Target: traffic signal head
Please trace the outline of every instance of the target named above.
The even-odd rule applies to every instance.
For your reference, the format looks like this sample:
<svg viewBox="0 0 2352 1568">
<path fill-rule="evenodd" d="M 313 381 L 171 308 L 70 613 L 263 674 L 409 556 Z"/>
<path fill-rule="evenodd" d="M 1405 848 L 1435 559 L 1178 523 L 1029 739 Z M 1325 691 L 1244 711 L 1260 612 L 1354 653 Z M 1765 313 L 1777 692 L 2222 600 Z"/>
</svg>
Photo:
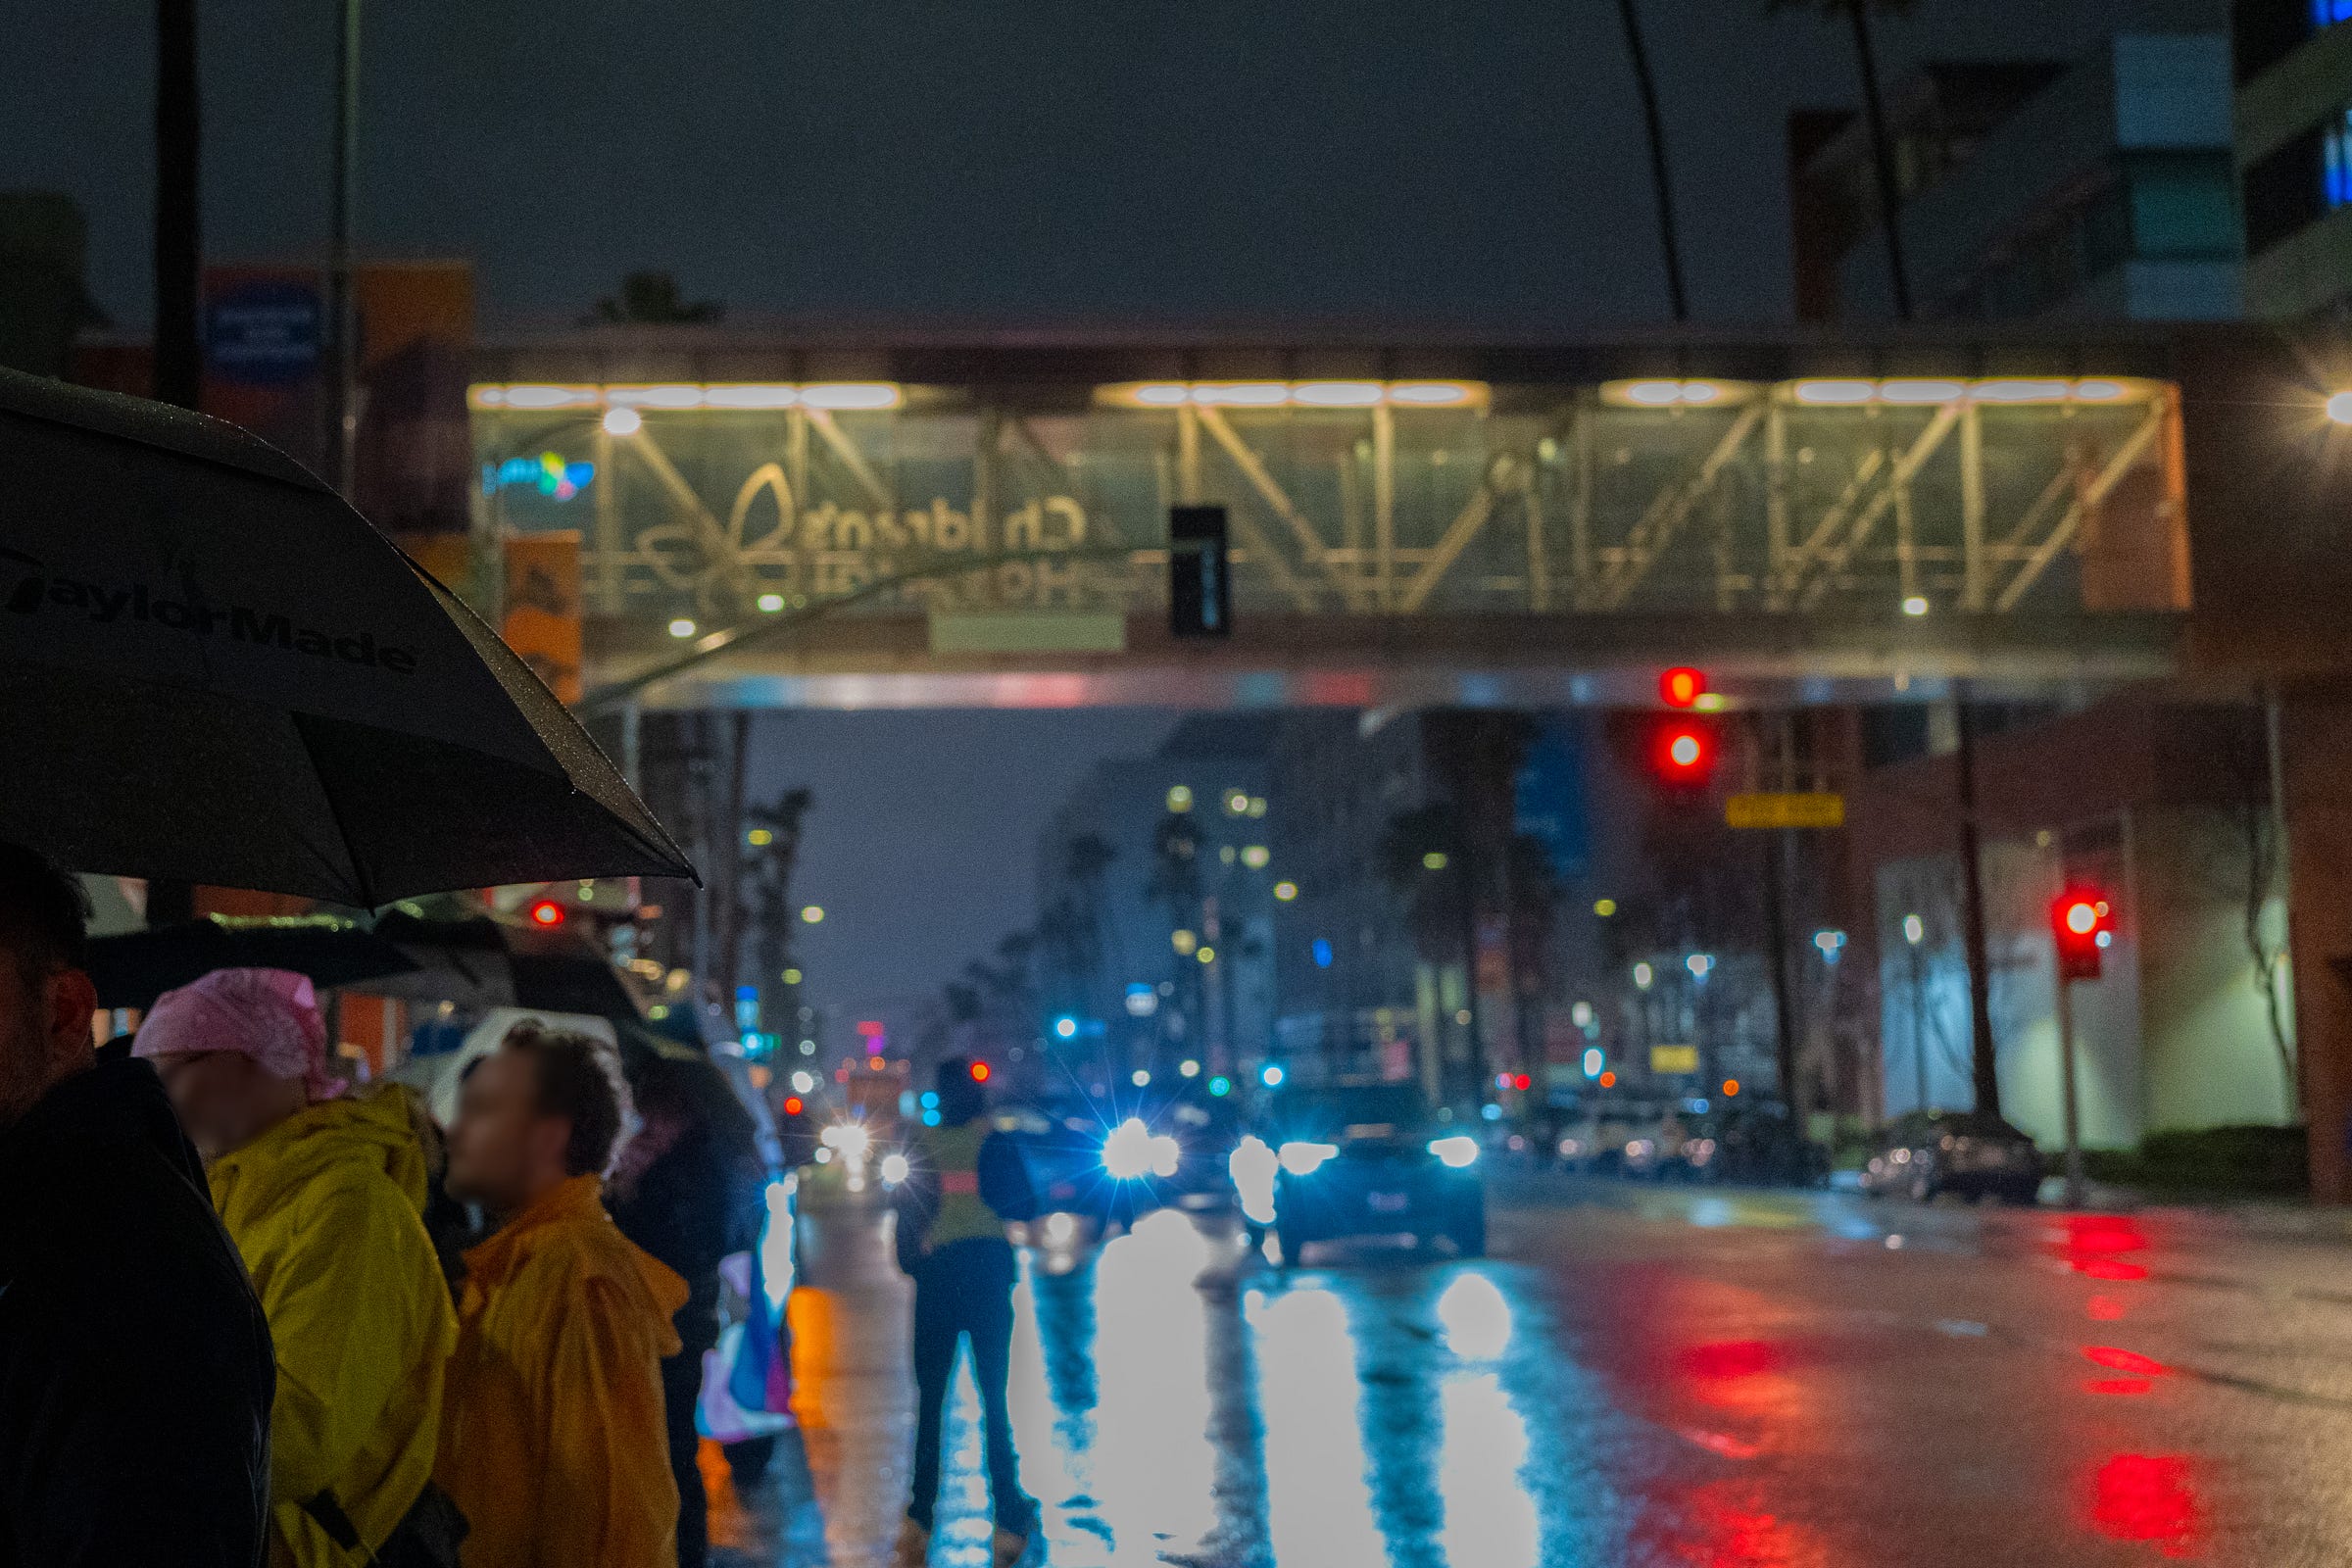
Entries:
<svg viewBox="0 0 2352 1568">
<path fill-rule="evenodd" d="M 2113 942 L 2113 905 L 2099 889 L 2083 886 L 2068 886 L 2052 905 L 2051 924 L 2061 981 L 2100 978 L 2103 950 Z"/>
<path fill-rule="evenodd" d="M 1232 604 L 1227 544 L 1228 526 L 1226 508 L 1214 505 L 1186 505 L 1171 508 L 1169 525 L 1169 575 L 1171 633 L 1178 638 L 1219 638 L 1231 635 Z"/>
<path fill-rule="evenodd" d="M 974 1083 L 986 1083 L 991 1075 L 991 1066 L 984 1060 L 973 1060 L 969 1068 L 969 1076 Z"/>
<path fill-rule="evenodd" d="M 1659 781 L 1675 788 L 1695 789 L 1710 781 L 1717 762 L 1716 736 L 1711 726 L 1696 720 L 1676 720 L 1659 725 L 1652 741 L 1652 764 Z"/>
<path fill-rule="evenodd" d="M 533 903 L 529 907 L 529 918 L 535 924 L 544 928 L 554 928 L 564 924 L 567 913 L 562 904 L 552 899 L 543 899 Z"/>
<path fill-rule="evenodd" d="M 1661 700 L 1669 707 L 1677 709 L 1690 709 L 1707 690 L 1706 678 L 1701 671 L 1685 665 L 1665 670 L 1660 677 L 1659 688 Z"/>
</svg>

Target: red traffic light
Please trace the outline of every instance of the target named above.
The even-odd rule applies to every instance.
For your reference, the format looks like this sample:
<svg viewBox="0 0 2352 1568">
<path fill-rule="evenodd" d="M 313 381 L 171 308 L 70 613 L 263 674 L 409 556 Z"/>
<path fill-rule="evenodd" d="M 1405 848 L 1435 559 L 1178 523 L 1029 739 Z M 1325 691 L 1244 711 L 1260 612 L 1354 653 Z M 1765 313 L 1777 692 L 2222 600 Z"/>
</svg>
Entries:
<svg viewBox="0 0 2352 1568">
<path fill-rule="evenodd" d="M 1515 1090 L 1524 1092 L 1532 1089 L 1532 1076 L 1523 1072 L 1515 1075 L 1512 1086 Z"/>
<path fill-rule="evenodd" d="M 1707 682 L 1704 673 L 1692 667 L 1679 666 L 1663 671 L 1659 683 L 1660 698 L 1668 707 L 1679 709 L 1690 709 L 1707 690 Z"/>
<path fill-rule="evenodd" d="M 2070 885 L 2054 902 L 2051 908 L 2051 926 L 2061 981 L 2099 978 L 2103 970 L 2103 950 L 2113 942 L 2113 909 L 2111 902 L 2096 888 Z"/>
<path fill-rule="evenodd" d="M 1660 725 L 1652 739 L 1653 765 L 1661 780 L 1673 785 L 1693 786 L 1705 783 L 1712 775 L 1716 761 L 1716 743 L 1711 727 L 1697 721 L 1676 721 Z"/>
<path fill-rule="evenodd" d="M 799 1096 L 786 1098 L 783 1103 L 784 1113 L 789 1116 L 798 1116 L 802 1114 L 805 1108 L 805 1102 Z"/>
<path fill-rule="evenodd" d="M 991 1067 L 985 1060 L 976 1060 L 971 1063 L 969 1071 L 971 1079 L 977 1083 L 986 1083 L 991 1075 Z"/>
<path fill-rule="evenodd" d="M 528 915 L 532 922 L 542 927 L 555 927 L 564 924 L 567 913 L 563 905 L 554 900 L 543 899 L 531 904 Z"/>
</svg>

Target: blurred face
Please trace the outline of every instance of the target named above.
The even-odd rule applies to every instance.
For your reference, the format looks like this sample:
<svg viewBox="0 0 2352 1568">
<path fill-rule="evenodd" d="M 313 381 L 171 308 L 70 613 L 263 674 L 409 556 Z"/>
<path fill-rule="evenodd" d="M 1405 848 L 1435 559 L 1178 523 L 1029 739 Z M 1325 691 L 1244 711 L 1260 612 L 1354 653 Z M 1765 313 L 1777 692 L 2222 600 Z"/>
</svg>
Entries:
<svg viewBox="0 0 2352 1568">
<path fill-rule="evenodd" d="M 0 945 L 0 1128 L 14 1123 L 58 1081 L 92 1062 L 91 1019 L 95 1011 L 95 993 L 87 974 L 70 968 L 29 975 L 19 954 Z"/>
<path fill-rule="evenodd" d="M 563 1156 L 571 1132 L 568 1118 L 544 1115 L 538 1108 L 537 1065 L 530 1056 L 502 1049 L 480 1058 L 464 1082 L 457 1118 L 449 1133 L 447 1186 L 452 1195 L 501 1215 L 515 1213 L 567 1175 Z"/>
<path fill-rule="evenodd" d="M 241 1052 L 176 1054 L 156 1058 L 155 1064 L 185 1132 L 207 1163 L 252 1141 L 307 1104 L 307 1093 L 301 1082 L 274 1077 Z"/>
</svg>

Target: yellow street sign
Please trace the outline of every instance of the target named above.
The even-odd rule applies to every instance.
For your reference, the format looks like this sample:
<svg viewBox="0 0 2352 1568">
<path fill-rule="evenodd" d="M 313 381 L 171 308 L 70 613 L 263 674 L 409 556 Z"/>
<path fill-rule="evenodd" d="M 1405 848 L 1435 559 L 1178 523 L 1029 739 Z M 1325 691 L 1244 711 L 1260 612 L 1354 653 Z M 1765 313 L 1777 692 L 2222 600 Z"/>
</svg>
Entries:
<svg viewBox="0 0 2352 1568">
<path fill-rule="evenodd" d="M 1845 803 L 1841 794 L 1825 792 L 1817 793 L 1750 793 L 1731 796 L 1726 802 L 1725 821 L 1732 829 L 1818 829 L 1842 827 L 1845 819 Z"/>
<path fill-rule="evenodd" d="M 1666 1045 L 1650 1047 L 1650 1069 L 1653 1074 L 1692 1074 L 1698 1070 L 1698 1054 L 1695 1045 Z"/>
</svg>

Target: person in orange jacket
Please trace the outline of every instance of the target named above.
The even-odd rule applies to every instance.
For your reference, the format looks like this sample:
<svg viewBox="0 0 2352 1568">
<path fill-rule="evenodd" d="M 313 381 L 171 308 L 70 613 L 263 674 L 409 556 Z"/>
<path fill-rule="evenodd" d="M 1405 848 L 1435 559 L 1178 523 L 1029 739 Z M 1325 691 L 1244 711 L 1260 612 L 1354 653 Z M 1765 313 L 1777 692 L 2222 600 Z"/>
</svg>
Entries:
<svg viewBox="0 0 2352 1568">
<path fill-rule="evenodd" d="M 674 1564 L 679 1498 L 668 1461 L 660 1361 L 680 1348 L 671 1320 L 689 1294 L 683 1280 L 625 1239 L 602 1206 L 601 1185 L 623 1122 L 617 1061 L 595 1041 L 523 1025 L 469 1070 L 449 1143 L 448 1185 L 454 1196 L 479 1203 L 500 1223 L 492 1236 L 465 1253 L 458 1347 L 449 1365 L 436 1477 L 471 1526 L 461 1555 L 466 1568 L 667 1568 Z"/>
</svg>

